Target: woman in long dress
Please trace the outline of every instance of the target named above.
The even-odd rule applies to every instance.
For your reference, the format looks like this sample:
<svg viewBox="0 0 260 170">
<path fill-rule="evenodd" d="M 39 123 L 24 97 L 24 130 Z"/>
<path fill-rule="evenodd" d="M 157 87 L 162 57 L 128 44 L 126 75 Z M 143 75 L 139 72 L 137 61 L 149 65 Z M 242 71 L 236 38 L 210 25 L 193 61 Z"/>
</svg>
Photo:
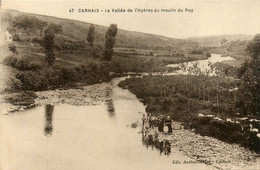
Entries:
<svg viewBox="0 0 260 170">
<path fill-rule="evenodd" d="M 172 133 L 172 121 L 170 117 L 171 116 L 167 116 L 165 123 L 168 128 L 168 133 Z"/>
</svg>

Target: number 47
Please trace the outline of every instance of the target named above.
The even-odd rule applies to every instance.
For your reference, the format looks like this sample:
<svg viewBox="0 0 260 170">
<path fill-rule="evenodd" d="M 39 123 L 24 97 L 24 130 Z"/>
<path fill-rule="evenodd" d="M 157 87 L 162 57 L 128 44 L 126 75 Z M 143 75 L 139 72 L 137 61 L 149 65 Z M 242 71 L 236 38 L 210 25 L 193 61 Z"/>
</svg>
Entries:
<svg viewBox="0 0 260 170">
<path fill-rule="evenodd" d="M 74 11 L 74 9 L 69 9 L 69 12 L 73 13 Z"/>
</svg>

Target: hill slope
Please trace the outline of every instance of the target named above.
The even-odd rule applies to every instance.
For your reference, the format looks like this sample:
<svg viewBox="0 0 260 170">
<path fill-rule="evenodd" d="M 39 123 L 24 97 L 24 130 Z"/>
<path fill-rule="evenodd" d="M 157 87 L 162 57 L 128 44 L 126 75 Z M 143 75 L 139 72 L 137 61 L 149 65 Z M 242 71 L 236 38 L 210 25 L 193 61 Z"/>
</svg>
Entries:
<svg viewBox="0 0 260 170">
<path fill-rule="evenodd" d="M 253 39 L 254 36 L 252 35 L 240 34 L 236 34 L 234 35 L 222 35 L 216 36 L 198 37 L 192 37 L 188 38 L 188 39 L 193 41 L 199 44 L 199 46 L 204 47 L 217 47 L 229 42 L 236 41 L 245 41 Z"/>
<path fill-rule="evenodd" d="M 24 13 L 18 11 L 12 10 L 5 10 L 1 9 L 2 22 L 4 27 L 10 30 L 9 32 L 18 33 L 25 39 L 40 37 L 40 31 L 36 31 L 19 29 L 13 29 L 13 23 L 18 17 L 18 16 L 31 19 L 32 18 L 37 18 L 39 21 L 48 23 L 47 25 L 51 23 L 57 24 L 62 26 L 61 38 L 63 42 L 74 42 L 78 41 L 84 44 L 87 38 L 88 30 L 91 24 L 89 23 L 78 21 L 47 16 L 34 14 Z M 144 33 L 129 31 L 119 29 L 116 38 L 116 47 L 142 48 L 156 49 L 179 50 L 193 49 L 198 47 L 198 44 L 189 40 L 177 39 L 164 37 L 162 36 Z M 95 40 L 94 44 L 103 45 L 105 35 L 107 28 L 107 26 L 95 25 Z"/>
</svg>

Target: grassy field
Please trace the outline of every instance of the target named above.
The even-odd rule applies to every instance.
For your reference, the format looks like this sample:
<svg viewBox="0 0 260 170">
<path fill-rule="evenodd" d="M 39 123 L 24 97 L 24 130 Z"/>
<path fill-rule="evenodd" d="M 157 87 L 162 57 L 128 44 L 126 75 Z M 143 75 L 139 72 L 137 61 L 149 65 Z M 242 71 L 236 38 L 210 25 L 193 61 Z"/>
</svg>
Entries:
<svg viewBox="0 0 260 170">
<path fill-rule="evenodd" d="M 51 68 L 47 64 L 43 47 L 31 42 L 22 41 L 20 42 L 12 42 L 9 46 L 15 46 L 15 52 L 11 53 L 5 60 L 3 63 L 14 68 L 15 75 L 11 81 L 14 86 L 9 86 L 9 91 L 16 90 L 45 90 L 51 88 L 55 88 L 66 85 L 65 86 L 77 84 L 91 84 L 103 81 L 111 80 L 110 72 L 120 73 L 131 72 L 152 72 L 165 70 L 165 65 L 187 61 L 202 59 L 206 58 L 205 54 L 200 55 L 184 53 L 175 55 L 177 53 L 161 50 L 152 50 L 154 51 L 136 49 L 130 48 L 126 48 L 118 54 L 118 50 L 117 49 L 111 61 L 109 62 L 102 60 L 103 51 L 95 46 L 93 47 L 88 47 L 83 51 L 65 51 L 55 50 L 55 55 L 56 59 L 54 64 Z M 51 74 L 56 78 L 49 78 Z M 33 82 L 33 81 L 42 82 L 39 84 Z M 48 82 L 50 79 L 49 83 L 44 83 L 44 81 Z M 132 53 L 128 54 L 130 50 Z M 69 77 L 65 75 L 66 73 Z"/>
<path fill-rule="evenodd" d="M 17 34 L 20 36 L 21 40 L 30 40 L 34 38 L 38 39 L 41 35 L 41 29 L 45 29 L 50 23 L 54 23 L 58 25 L 62 25 L 62 31 L 58 37 L 57 35 L 57 45 L 63 50 L 72 50 L 81 47 L 86 41 L 88 33 L 89 28 L 92 23 L 89 23 L 78 21 L 53 17 L 34 14 L 24 13 L 18 11 L 12 10 L 7 10 L 1 9 L 1 21 L 2 26 L 8 30 L 12 35 Z M 168 50 L 171 49 L 181 50 L 198 48 L 198 44 L 189 40 L 183 39 L 178 39 L 165 37 L 157 35 L 150 34 L 123 30 L 119 28 L 117 34 L 117 40 L 116 47 L 123 47 L 141 49 Z M 103 46 L 105 38 L 106 31 L 108 27 L 94 24 L 95 28 L 95 40 L 93 44 Z M 29 25 L 23 25 L 23 19 L 27 19 L 33 23 L 28 22 Z M 24 31 L 20 30 L 24 29 Z M 36 26 L 39 25 L 39 27 Z"/>
<path fill-rule="evenodd" d="M 250 57 L 246 51 L 247 43 L 248 45 L 249 41 L 233 41 L 219 47 L 212 48 L 209 50 L 211 54 L 212 53 L 220 54 L 223 56 L 228 56 L 232 57 L 237 60 L 228 61 L 224 61 L 223 63 L 233 67 L 239 68 L 245 61 L 246 60 L 250 59 Z"/>
</svg>

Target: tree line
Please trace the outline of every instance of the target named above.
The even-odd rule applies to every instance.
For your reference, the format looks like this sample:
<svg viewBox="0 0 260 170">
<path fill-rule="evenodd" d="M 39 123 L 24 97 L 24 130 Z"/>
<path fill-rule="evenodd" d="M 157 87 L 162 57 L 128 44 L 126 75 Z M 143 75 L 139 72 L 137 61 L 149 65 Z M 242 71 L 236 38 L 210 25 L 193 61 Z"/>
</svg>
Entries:
<svg viewBox="0 0 260 170">
<path fill-rule="evenodd" d="M 45 51 L 45 58 L 47 62 L 49 65 L 53 65 L 55 60 L 54 48 L 55 44 L 55 34 L 59 33 L 63 30 L 61 29 L 63 28 L 55 26 L 55 24 L 50 24 L 44 32 L 43 43 L 43 44 Z M 112 57 L 114 53 L 114 50 L 113 50 L 116 40 L 117 29 L 117 25 L 115 24 L 111 24 L 106 33 L 105 38 L 105 42 L 103 54 L 103 60 L 110 61 L 111 61 Z M 95 35 L 95 27 L 92 23 L 92 25 L 90 25 L 87 37 L 87 43 L 92 49 L 94 45 Z"/>
</svg>

